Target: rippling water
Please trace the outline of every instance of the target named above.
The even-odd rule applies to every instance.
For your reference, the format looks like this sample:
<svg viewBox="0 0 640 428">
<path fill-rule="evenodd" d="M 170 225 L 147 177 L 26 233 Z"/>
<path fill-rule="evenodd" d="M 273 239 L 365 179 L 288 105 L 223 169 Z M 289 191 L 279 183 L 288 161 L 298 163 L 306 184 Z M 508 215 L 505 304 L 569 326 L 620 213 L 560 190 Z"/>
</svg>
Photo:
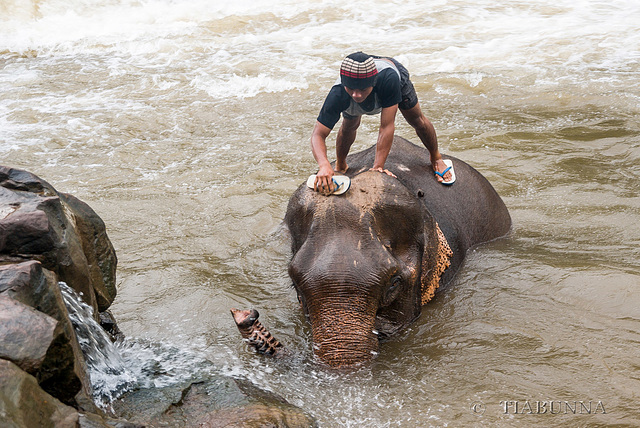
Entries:
<svg viewBox="0 0 640 428">
<path fill-rule="evenodd" d="M 163 341 L 206 355 L 225 373 L 243 376 L 309 410 L 326 427 L 638 425 L 640 317 L 639 203 L 640 153 L 640 4 L 632 0 L 449 1 L 407 2 L 364 0 L 344 1 L 78 0 L 0 0 L 0 163 L 29 170 L 87 202 L 103 217 L 119 257 L 119 294 L 112 308 L 122 330 L 130 337 Z M 508 205 L 515 224 L 509 237 L 474 250 L 452 286 L 442 292 L 410 328 L 383 345 L 373 365 L 350 373 L 332 373 L 312 364 L 309 332 L 287 278 L 288 241 L 280 226 L 290 194 L 316 168 L 308 143 L 314 120 L 344 55 L 359 50 L 398 57 L 410 70 L 424 110 L 436 127 L 442 151 L 466 160 L 489 178 Z M 257 358 L 244 347 L 227 310 L 233 306 L 259 308 L 264 324 L 299 355 L 293 361 L 277 362 Z M 522 414 L 525 404 L 591 401 L 593 413 Z M 377 118 L 364 121 L 353 150 L 365 148 L 376 141 Z M 412 130 L 398 117 L 396 133 L 417 142 Z"/>
</svg>

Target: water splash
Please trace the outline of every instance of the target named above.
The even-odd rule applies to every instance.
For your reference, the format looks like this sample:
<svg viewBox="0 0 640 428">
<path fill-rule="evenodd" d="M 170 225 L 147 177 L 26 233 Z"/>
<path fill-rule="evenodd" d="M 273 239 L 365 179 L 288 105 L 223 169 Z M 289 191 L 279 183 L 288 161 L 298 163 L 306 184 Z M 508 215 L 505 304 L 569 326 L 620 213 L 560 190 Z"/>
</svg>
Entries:
<svg viewBox="0 0 640 428">
<path fill-rule="evenodd" d="M 192 351 L 161 343 L 154 343 L 139 339 L 126 339 L 112 342 L 109 336 L 93 317 L 93 309 L 83 301 L 79 295 L 63 281 L 59 285 L 81 348 L 84 355 L 91 384 L 91 391 L 94 402 L 103 409 L 110 410 L 112 402 L 127 392 L 142 388 L 158 388 L 173 385 L 213 371 L 212 363 Z"/>
<path fill-rule="evenodd" d="M 81 300 L 80 296 L 64 282 L 58 282 L 81 348 L 86 360 L 88 372 L 91 384 L 93 398 L 97 405 L 104 408 L 109 406 L 113 400 L 134 387 L 136 378 L 133 373 L 127 368 L 127 364 L 106 332 L 93 317 L 93 309 Z"/>
</svg>

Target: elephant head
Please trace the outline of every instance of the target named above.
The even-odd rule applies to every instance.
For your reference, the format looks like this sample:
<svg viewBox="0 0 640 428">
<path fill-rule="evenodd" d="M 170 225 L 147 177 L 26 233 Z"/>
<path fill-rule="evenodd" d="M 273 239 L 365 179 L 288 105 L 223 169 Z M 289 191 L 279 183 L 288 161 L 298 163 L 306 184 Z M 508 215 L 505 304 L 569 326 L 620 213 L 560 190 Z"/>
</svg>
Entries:
<svg viewBox="0 0 640 428">
<path fill-rule="evenodd" d="M 302 185 L 291 199 L 285 220 L 292 237 L 292 258 L 289 265 L 289 274 L 312 329 L 314 354 L 321 362 L 333 367 L 353 366 L 368 361 L 376 355 L 380 338 L 394 333 L 407 325 L 419 316 L 425 296 L 431 296 L 446 265 L 443 260 L 442 236 L 434 219 L 421 201 L 398 180 L 378 172 L 368 171 L 353 177 L 350 190 L 343 195 L 325 197 Z"/>
</svg>

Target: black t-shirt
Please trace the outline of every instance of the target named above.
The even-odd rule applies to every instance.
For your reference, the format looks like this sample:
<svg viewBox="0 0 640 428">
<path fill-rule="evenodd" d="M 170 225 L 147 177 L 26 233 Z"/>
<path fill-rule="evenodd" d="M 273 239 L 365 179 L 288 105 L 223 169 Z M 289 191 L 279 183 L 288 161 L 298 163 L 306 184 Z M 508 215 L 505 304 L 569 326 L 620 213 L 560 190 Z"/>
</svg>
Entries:
<svg viewBox="0 0 640 428">
<path fill-rule="evenodd" d="M 372 112 L 378 108 L 386 108 L 398 104 L 402 101 L 401 86 L 400 78 L 395 70 L 391 68 L 387 68 L 380 71 L 378 74 L 371 93 L 364 102 L 357 104 L 363 109 L 365 114 Z M 332 129 L 338 121 L 341 113 L 346 111 L 350 106 L 352 102 L 356 104 L 345 90 L 343 84 L 336 84 L 331 89 L 325 101 L 317 119 L 321 123 L 331 129 Z"/>
</svg>

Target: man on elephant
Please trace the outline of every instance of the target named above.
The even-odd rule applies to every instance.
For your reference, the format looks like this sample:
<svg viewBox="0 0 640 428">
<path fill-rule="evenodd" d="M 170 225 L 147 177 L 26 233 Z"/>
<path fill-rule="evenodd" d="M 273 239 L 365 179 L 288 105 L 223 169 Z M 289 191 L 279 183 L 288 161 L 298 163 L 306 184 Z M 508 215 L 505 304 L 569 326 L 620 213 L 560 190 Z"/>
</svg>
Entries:
<svg viewBox="0 0 640 428">
<path fill-rule="evenodd" d="M 395 128 L 394 122 L 398 109 L 413 128 L 424 145 L 429 151 L 431 163 L 437 180 L 444 184 L 452 184 L 455 176 L 450 166 L 446 165 L 439 151 L 435 129 L 431 123 L 422 113 L 414 87 L 410 80 L 408 70 L 394 59 L 368 55 L 362 52 L 357 52 L 347 56 L 342 62 L 340 70 L 340 79 L 334 84 L 325 100 L 312 133 L 311 142 L 312 151 L 319 167 L 315 182 L 315 190 L 329 194 L 333 189 L 332 177 L 335 173 L 327 157 L 326 139 L 342 114 L 343 121 L 336 137 L 336 172 L 344 173 L 347 169 L 346 157 L 353 142 L 363 114 L 371 115 L 380 113 L 380 125 L 374 163 L 371 169 L 393 176 L 384 166 L 392 144 Z"/>
</svg>

